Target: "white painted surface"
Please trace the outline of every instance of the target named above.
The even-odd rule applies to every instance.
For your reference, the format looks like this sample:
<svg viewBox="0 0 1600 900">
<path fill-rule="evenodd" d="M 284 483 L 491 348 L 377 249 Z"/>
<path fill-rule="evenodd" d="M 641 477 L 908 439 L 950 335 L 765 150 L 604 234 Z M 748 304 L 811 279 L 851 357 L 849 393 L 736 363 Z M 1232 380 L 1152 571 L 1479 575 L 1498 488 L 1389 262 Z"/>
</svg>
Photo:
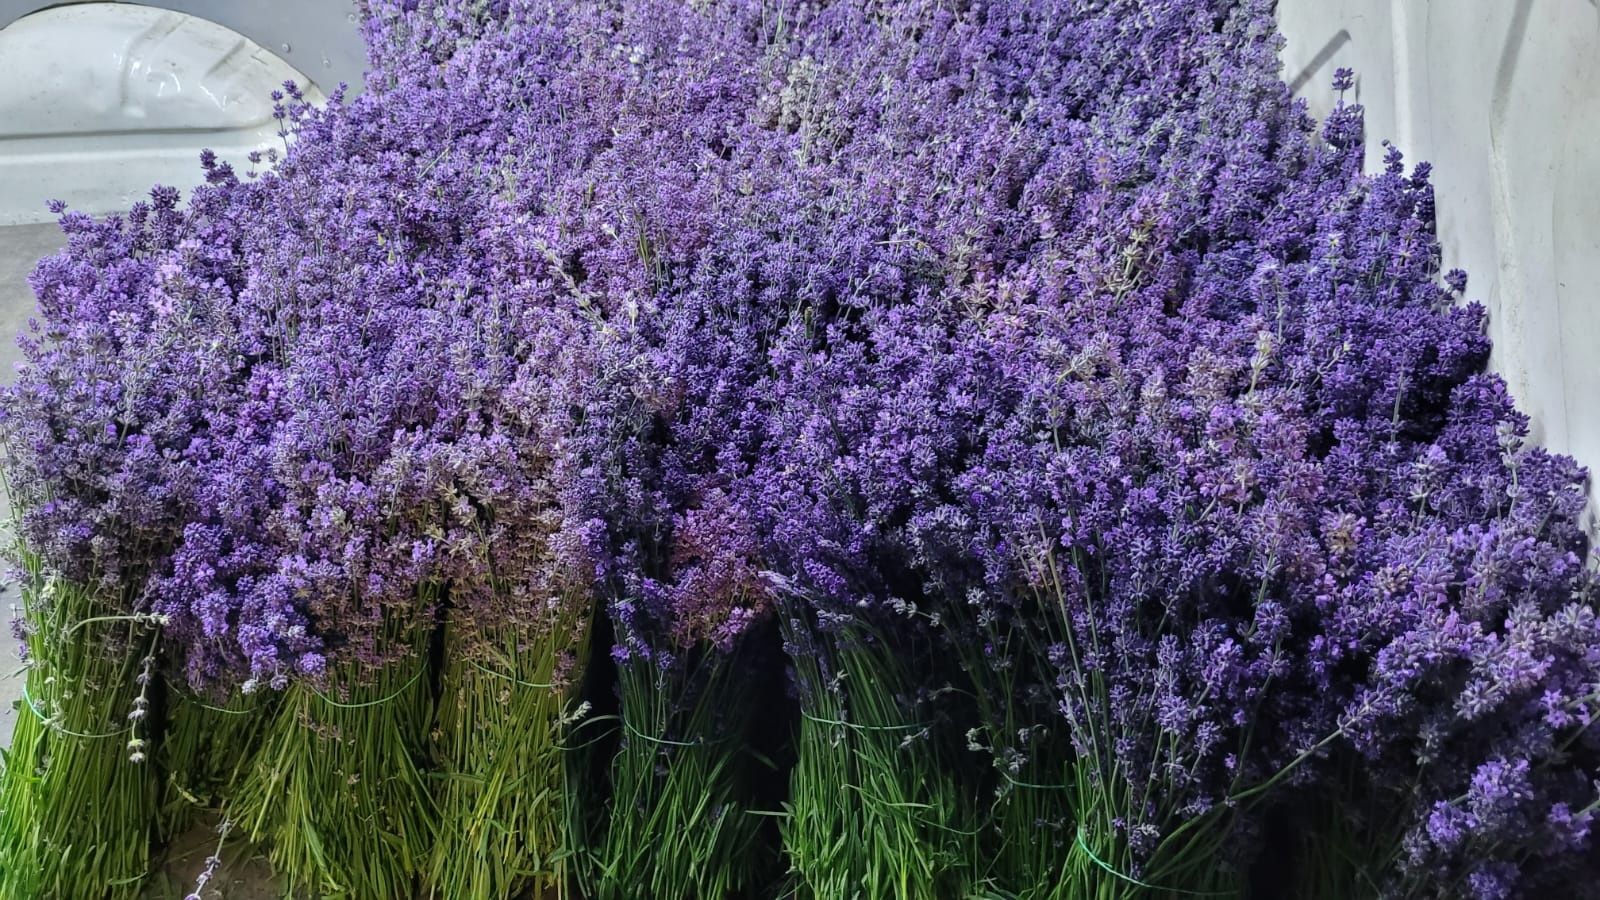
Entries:
<svg viewBox="0 0 1600 900">
<path fill-rule="evenodd" d="M 198 153 L 208 147 L 244 173 L 249 151 L 280 146 L 269 93 L 288 79 L 307 84 L 305 77 L 273 54 L 220 25 L 179 13 L 122 3 L 94 3 L 55 8 L 28 16 L 0 30 L 0 225 L 53 220 L 45 203 L 58 198 L 77 210 L 98 214 L 125 210 L 157 183 L 185 189 L 201 181 Z"/>
<path fill-rule="evenodd" d="M 1468 295 L 1488 308 L 1495 366 L 1533 420 L 1536 439 L 1593 467 L 1600 467 L 1600 367 L 1593 349 L 1600 345 L 1600 0 L 1279 0 L 1278 17 L 1285 38 L 1284 75 L 1321 118 L 1335 101 L 1331 86 L 1334 68 L 1347 65 L 1357 71 L 1355 98 L 1367 108 L 1368 166 L 1377 166 L 1383 138 L 1391 140 L 1412 160 L 1432 161 L 1445 269 L 1461 267 L 1470 273 Z"/>
</svg>

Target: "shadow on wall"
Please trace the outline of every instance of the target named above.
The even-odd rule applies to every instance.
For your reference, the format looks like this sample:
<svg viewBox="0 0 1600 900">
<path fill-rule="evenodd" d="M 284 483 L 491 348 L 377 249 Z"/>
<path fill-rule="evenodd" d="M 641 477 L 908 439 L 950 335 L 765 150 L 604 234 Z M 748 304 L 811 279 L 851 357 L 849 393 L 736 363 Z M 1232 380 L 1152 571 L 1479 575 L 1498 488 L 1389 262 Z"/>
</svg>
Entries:
<svg viewBox="0 0 1600 900">
<path fill-rule="evenodd" d="M 1468 293 L 1488 308 L 1495 366 L 1532 418 L 1535 439 L 1591 465 L 1600 465 L 1600 367 L 1591 362 L 1591 347 L 1600 343 L 1600 0 L 1279 0 L 1278 17 L 1285 39 L 1284 76 L 1319 117 L 1331 109 L 1333 68 L 1349 65 L 1358 75 L 1355 98 L 1367 108 L 1368 166 L 1379 165 L 1382 139 L 1391 139 L 1411 160 L 1433 162 L 1445 268 L 1461 267 L 1472 275 Z M 1591 507 L 1600 492 L 1591 482 Z"/>
</svg>

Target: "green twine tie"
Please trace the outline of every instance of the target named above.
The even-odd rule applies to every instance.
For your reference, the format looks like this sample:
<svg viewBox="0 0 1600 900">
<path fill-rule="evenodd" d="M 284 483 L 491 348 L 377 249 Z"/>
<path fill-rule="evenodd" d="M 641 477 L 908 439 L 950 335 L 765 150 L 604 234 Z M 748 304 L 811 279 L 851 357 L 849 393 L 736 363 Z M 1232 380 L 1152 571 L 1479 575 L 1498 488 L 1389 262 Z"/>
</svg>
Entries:
<svg viewBox="0 0 1600 900">
<path fill-rule="evenodd" d="M 169 679 L 167 682 L 169 689 L 185 703 L 193 705 L 209 711 L 236 716 L 247 716 L 259 712 L 259 704 L 254 705 L 250 708 L 241 710 L 230 709 L 213 705 L 203 700 L 198 696 L 182 688 L 177 684 Z"/>
<path fill-rule="evenodd" d="M 1082 827 L 1077 830 L 1075 840 L 1077 845 L 1092 862 L 1109 874 L 1116 878 L 1133 885 L 1157 892 L 1200 897 L 1216 897 L 1233 896 L 1227 892 L 1200 891 L 1157 885 L 1133 877 L 1116 869 L 1101 859 L 1087 846 L 1082 837 Z"/>
<path fill-rule="evenodd" d="M 75 732 L 44 716 L 36 706 L 28 692 L 25 684 L 22 689 L 23 705 L 43 724 L 51 730 L 63 735 L 88 740 L 93 740 L 117 737 L 130 732 L 133 728 L 132 724 L 116 731 L 99 734 L 94 734 Z"/>
<path fill-rule="evenodd" d="M 840 720 L 820 717 L 801 711 L 802 717 L 815 723 L 827 725 L 841 726 L 861 731 L 878 732 L 921 730 L 931 727 L 928 723 L 914 723 L 894 725 L 866 725 Z"/>
<path fill-rule="evenodd" d="M 360 709 L 378 706 L 395 699 L 415 685 L 422 675 L 426 667 L 425 665 L 420 667 L 407 682 L 386 696 L 374 700 L 357 703 L 346 703 L 334 700 L 314 688 L 309 688 L 312 694 L 332 706 L 343 709 Z"/>
<path fill-rule="evenodd" d="M 480 664 L 474 660 L 467 660 L 471 666 L 486 674 L 509 681 L 520 686 L 535 689 L 553 690 L 562 686 L 552 683 L 542 683 L 526 681 L 509 674 L 491 669 Z"/>
<path fill-rule="evenodd" d="M 642 733 L 630 722 L 623 718 L 623 725 L 630 734 L 642 740 L 660 745 L 687 748 L 701 747 L 707 743 L 704 739 L 698 739 L 693 742 L 685 742 L 656 737 Z"/>
<path fill-rule="evenodd" d="M 1028 782 L 1018 780 L 1003 768 L 997 767 L 996 771 L 1008 782 L 1013 786 L 1019 788 L 1039 790 L 1066 790 L 1066 785 Z"/>
</svg>

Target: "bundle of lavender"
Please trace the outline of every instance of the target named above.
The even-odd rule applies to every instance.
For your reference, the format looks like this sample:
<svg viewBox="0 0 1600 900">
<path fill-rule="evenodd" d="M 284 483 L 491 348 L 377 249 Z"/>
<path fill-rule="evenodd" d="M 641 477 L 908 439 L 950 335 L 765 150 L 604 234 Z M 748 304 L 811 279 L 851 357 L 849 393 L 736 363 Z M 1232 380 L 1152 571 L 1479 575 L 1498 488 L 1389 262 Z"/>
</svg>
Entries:
<svg viewBox="0 0 1600 900">
<path fill-rule="evenodd" d="M 231 348 L 209 321 L 237 285 L 238 219 L 244 198 L 233 186 L 219 184 L 198 191 L 188 210 L 179 211 L 177 191 L 159 188 L 124 216 L 100 222 L 60 209 L 68 247 L 40 264 L 30 280 L 39 301 L 39 317 L 21 341 L 26 363 L 0 401 L 9 493 L 16 513 L 23 604 L 18 624 L 28 665 L 23 709 L 0 787 L 0 883 L 6 896 L 135 896 L 150 864 L 158 796 L 149 743 L 160 727 L 151 714 L 161 691 L 161 660 L 170 649 L 166 614 L 154 609 L 154 584 L 181 537 L 183 518 L 197 504 L 193 475 L 207 457 L 208 392 L 239 379 Z"/>
<path fill-rule="evenodd" d="M 171 189 L 104 223 L 65 213 L 69 245 L 33 276 L 41 311 L 18 383 L 0 394 L 0 428 L 19 525 L 29 697 L 0 786 L 0 894 L 132 897 L 160 839 L 208 808 L 267 849 L 292 888 L 325 896 L 720 898 L 783 890 L 796 896 L 1106 898 L 1170 895 L 1581 896 L 1593 887 L 1600 764 L 1600 636 L 1576 464 L 1533 448 L 1502 383 L 1481 371 L 1489 349 L 1458 272 L 1441 277 L 1426 167 L 1361 174 L 1360 108 L 1342 104 L 1319 132 L 1279 81 L 1268 0 L 926 2 L 374 0 L 365 9 L 373 72 L 365 95 L 313 110 L 290 84 L 277 96 L 284 146 L 243 176 L 210 157 L 186 209 Z M 788 735 L 787 807 L 769 807 L 784 779 L 760 743 Z M 781 659 L 798 718 L 768 681 Z"/>
<path fill-rule="evenodd" d="M 790 632 L 804 711 L 786 844 L 806 894 L 939 897 L 975 890 L 1034 897 L 1287 894 L 1510 897 L 1586 890 L 1599 758 L 1596 589 L 1581 523 L 1584 473 L 1572 461 L 1525 446 L 1526 422 L 1490 375 L 1480 307 L 1459 305 L 1466 277 L 1440 271 L 1427 166 L 1407 172 L 1395 151 L 1381 173 L 1361 174 L 1361 110 L 1343 104 L 1318 132 L 1278 79 L 1270 3 L 1058 4 L 1017 2 L 935 10 L 831 7 L 843 43 L 891 35 L 861 68 L 908 56 L 904 73 L 870 78 L 844 109 L 870 123 L 819 128 L 866 161 L 878 203 L 845 203 L 866 225 L 813 243 L 863 267 L 805 309 L 776 347 L 771 448 L 747 485 Z M 970 722 L 968 744 L 989 760 L 981 850 L 963 849 L 966 772 L 938 734 Z M 810 799 L 832 784 L 866 797 L 861 768 L 891 773 L 889 804 Z M 1270 835 L 1282 828 L 1307 834 L 1280 861 Z M 940 164 L 915 162 L 965 138 L 970 149 Z M 921 114 L 956 117 L 902 142 Z M 869 227 L 881 209 L 897 231 Z"/>
<path fill-rule="evenodd" d="M 108 614 L 92 593 L 45 574 L 30 556 L 21 585 L 28 665 L 21 711 L 4 764 L 0 811 L 6 824 L 0 831 L 0 889 L 8 896 L 137 896 L 150 867 L 158 796 L 148 761 L 148 731 L 144 717 L 156 650 L 152 627 L 127 617 Z"/>
</svg>

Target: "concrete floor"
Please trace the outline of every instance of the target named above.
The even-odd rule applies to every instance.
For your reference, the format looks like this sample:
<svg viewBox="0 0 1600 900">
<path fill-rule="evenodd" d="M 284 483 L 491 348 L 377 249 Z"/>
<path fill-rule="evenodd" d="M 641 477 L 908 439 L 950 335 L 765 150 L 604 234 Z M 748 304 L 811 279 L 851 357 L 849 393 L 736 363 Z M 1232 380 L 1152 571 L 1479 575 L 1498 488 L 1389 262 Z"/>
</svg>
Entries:
<svg viewBox="0 0 1600 900">
<path fill-rule="evenodd" d="M 0 383 L 9 383 L 14 377 L 16 363 L 21 359 L 14 340 L 35 311 L 34 297 L 25 280 L 39 259 L 61 247 L 64 238 L 53 224 L 0 227 Z M 266 900 L 283 896 L 260 852 L 236 842 L 223 854 L 225 863 L 204 892 L 205 900 Z M 202 826 L 179 840 L 168 851 L 165 867 L 152 878 L 145 896 L 151 900 L 175 900 L 189 894 L 206 857 L 215 851 L 216 834 L 210 827 Z M 17 714 L 22 682 L 16 644 L 7 628 L 0 632 L 0 746 L 8 746 Z M 15 586 L 7 582 L 0 589 L 0 607 L 8 627 L 17 597 Z M 11 509 L 0 491 L 0 523 L 9 530 Z"/>
</svg>

